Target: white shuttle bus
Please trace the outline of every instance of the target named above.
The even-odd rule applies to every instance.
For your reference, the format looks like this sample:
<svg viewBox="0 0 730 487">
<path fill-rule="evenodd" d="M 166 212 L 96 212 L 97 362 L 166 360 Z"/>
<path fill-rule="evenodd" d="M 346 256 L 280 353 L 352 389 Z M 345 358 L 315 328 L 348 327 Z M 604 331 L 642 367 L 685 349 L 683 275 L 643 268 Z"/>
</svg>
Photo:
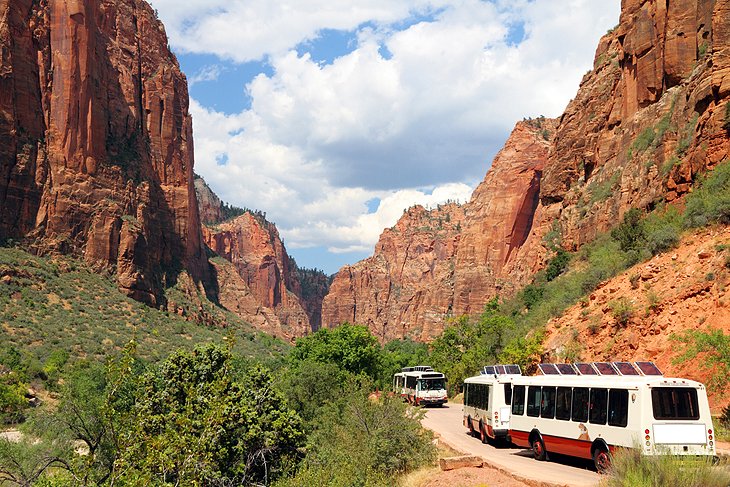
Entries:
<svg viewBox="0 0 730 487">
<path fill-rule="evenodd" d="M 544 375 L 529 377 L 517 377 L 513 379 L 510 437 L 511 441 L 518 446 L 531 448 L 536 459 L 543 460 L 552 452 L 594 460 L 597 471 L 604 472 L 610 465 L 612 452 L 618 447 L 640 448 L 644 455 L 671 454 L 715 457 L 715 439 L 705 385 L 688 379 L 664 377 L 652 362 L 602 362 L 572 364 L 543 364 L 539 366 Z"/>
<path fill-rule="evenodd" d="M 447 402 L 446 379 L 444 374 L 434 371 L 432 367 L 428 366 L 418 366 L 414 367 L 404 367 L 400 373 L 394 374 L 393 381 L 393 390 L 395 394 L 399 394 L 405 401 L 415 405 L 434 405 L 441 406 Z"/>
<path fill-rule="evenodd" d="M 512 380 L 516 377 L 521 377 L 521 371 L 519 365 L 496 365 L 484 367 L 480 375 L 465 379 L 463 387 L 464 396 L 463 423 L 472 436 L 478 435 L 483 443 L 494 440 L 506 440 L 509 433 L 512 393 Z"/>
</svg>

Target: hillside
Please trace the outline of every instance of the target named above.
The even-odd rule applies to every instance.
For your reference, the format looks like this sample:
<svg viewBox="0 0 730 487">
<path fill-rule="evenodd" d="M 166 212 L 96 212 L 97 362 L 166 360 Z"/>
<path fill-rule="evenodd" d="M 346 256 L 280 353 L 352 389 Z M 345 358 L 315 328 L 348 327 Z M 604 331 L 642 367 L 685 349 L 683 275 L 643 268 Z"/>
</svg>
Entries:
<svg viewBox="0 0 730 487">
<path fill-rule="evenodd" d="M 16 248 L 0 248 L 0 342 L 4 351 L 14 347 L 43 360 L 56 351 L 65 351 L 75 357 L 102 361 L 121 349 L 133 338 L 137 343 L 140 357 L 154 361 L 167 357 L 170 352 L 179 348 L 191 349 L 199 343 L 210 342 L 221 343 L 226 336 L 236 337 L 235 349 L 243 356 L 267 361 L 281 356 L 289 348 L 286 344 L 257 331 L 232 313 L 211 304 L 196 288 L 189 277 L 182 275 L 176 286 L 167 290 L 166 298 L 170 305 L 167 310 L 154 309 L 130 298 L 118 290 L 112 276 L 99 273 L 81 261 L 66 257 L 38 257 Z"/>
<path fill-rule="evenodd" d="M 652 358 L 666 375 L 686 377 L 708 383 L 711 377 L 711 368 L 702 356 L 687 362 L 679 361 L 683 348 L 677 338 L 691 331 L 719 330 L 730 335 L 730 302 L 727 288 L 730 281 L 730 227 L 717 227 L 693 232 L 685 236 L 676 248 L 637 265 L 603 283 L 582 302 L 570 308 L 560 317 L 553 320 L 548 324 L 544 343 L 547 355 L 556 360 L 588 361 L 625 360 L 631 361 Z"/>
</svg>

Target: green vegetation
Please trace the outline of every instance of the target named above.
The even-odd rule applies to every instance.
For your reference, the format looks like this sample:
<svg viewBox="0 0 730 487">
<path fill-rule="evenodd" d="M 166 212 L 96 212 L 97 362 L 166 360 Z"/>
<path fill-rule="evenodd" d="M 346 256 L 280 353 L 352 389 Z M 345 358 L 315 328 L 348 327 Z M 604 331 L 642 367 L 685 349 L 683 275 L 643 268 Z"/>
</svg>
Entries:
<svg viewBox="0 0 730 487">
<path fill-rule="evenodd" d="M 0 288 L 0 342 L 6 352 L 12 347 L 21 352 L 29 367 L 39 370 L 29 372 L 31 376 L 42 378 L 47 374 L 42 371 L 43 366 L 54 354 L 63 353 L 100 361 L 111 353 L 119 351 L 132 339 L 136 340 L 140 357 L 154 361 L 162 360 L 171 350 L 179 348 L 192 349 L 195 344 L 217 342 L 230 333 L 237 339 L 237 353 L 250 358 L 260 357 L 268 361 L 280 360 L 287 348 L 285 344 L 255 330 L 236 316 L 210 302 L 202 295 L 190 295 L 183 284 L 184 275 L 178 285 L 167 290 L 167 298 L 183 311 L 184 316 L 147 306 L 121 294 L 111 277 L 93 272 L 82 263 L 68 258 L 37 257 L 17 248 L 0 248 L 0 274 L 4 280 Z M 198 314 L 205 315 L 205 322 L 215 326 L 199 326 Z"/>
<path fill-rule="evenodd" d="M 722 126 L 725 130 L 730 131 L 730 102 L 727 102 L 725 106 L 725 112 Z"/>
<path fill-rule="evenodd" d="M 721 329 L 710 329 L 706 330 L 689 330 L 682 334 L 671 337 L 680 344 L 681 354 L 677 359 L 679 363 L 696 358 L 701 353 L 703 358 L 701 367 L 709 373 L 710 379 L 707 384 L 709 388 L 724 395 L 728 392 L 730 376 L 730 335 L 726 335 Z"/>
<path fill-rule="evenodd" d="M 608 473 L 608 477 L 602 485 L 609 487 L 662 487 L 671 485 L 687 487 L 713 487 L 727 486 L 730 481 L 730 475 L 724 470 L 712 468 L 712 460 L 669 455 L 644 456 L 639 448 L 619 450 L 613 457 L 612 465 Z"/>
<path fill-rule="evenodd" d="M 620 182 L 621 178 L 621 173 L 617 171 L 618 172 L 613 173 L 609 179 L 599 182 L 594 181 L 589 184 L 588 191 L 590 194 L 590 203 L 594 204 L 605 201 L 609 198 Z"/>
<path fill-rule="evenodd" d="M 623 297 L 608 303 L 611 309 L 612 315 L 618 324 L 622 326 L 626 326 L 633 316 L 635 312 L 635 307 L 629 298 Z"/>
</svg>

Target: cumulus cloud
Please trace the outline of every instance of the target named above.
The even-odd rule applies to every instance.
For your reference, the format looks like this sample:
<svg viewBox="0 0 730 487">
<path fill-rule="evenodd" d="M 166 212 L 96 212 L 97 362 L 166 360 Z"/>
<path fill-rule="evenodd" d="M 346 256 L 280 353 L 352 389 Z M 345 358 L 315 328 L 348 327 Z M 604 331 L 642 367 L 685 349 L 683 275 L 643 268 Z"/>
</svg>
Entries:
<svg viewBox="0 0 730 487">
<path fill-rule="evenodd" d="M 174 49 L 184 52 L 209 53 L 238 62 L 266 58 L 271 74 L 259 74 L 245 86 L 251 108 L 228 116 L 193 102 L 197 170 L 226 201 L 265 210 L 281 230 L 290 248 L 324 245 L 332 251 L 371 250 L 382 228 L 393 225 L 404 209 L 413 204 L 435 204 L 450 199 L 466 200 L 517 120 L 531 115 L 558 116 L 576 91 L 582 75 L 591 67 L 599 36 L 618 21 L 619 1 L 556 0 L 363 0 L 356 2 L 309 0 L 285 3 L 266 0 L 189 1 L 153 0 L 167 26 Z M 324 29 L 351 30 L 356 37 L 350 52 L 327 63 L 315 61 L 305 48 Z M 376 198 L 380 201 L 378 210 L 370 213 L 366 203 Z M 217 76 L 215 69 L 198 73 L 200 80 Z"/>
</svg>

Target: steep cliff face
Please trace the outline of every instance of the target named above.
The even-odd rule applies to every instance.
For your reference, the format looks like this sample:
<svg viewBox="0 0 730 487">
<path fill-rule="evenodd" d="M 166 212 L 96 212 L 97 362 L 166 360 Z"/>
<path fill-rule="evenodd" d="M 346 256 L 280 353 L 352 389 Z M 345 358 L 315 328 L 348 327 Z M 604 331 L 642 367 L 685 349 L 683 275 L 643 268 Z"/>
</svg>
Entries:
<svg viewBox="0 0 730 487">
<path fill-rule="evenodd" d="M 406 337 L 425 341 L 438 335 L 443 327 L 444 316 L 450 314 L 453 308 L 454 260 L 459 241 L 459 233 L 464 221 L 464 208 L 456 204 L 448 204 L 430 211 L 418 206 L 410 208 L 393 228 L 385 230 L 377 243 L 374 256 L 353 266 L 346 266 L 338 272 L 323 303 L 322 310 L 323 326 L 332 327 L 344 322 L 364 324 L 383 341 Z"/>
<path fill-rule="evenodd" d="M 399 251 L 382 252 L 382 242 L 390 240 L 386 230 L 372 258 L 339 271 L 323 307 L 324 325 L 332 327 L 345 320 L 366 323 L 383 339 L 405 336 L 426 339 L 444 328 L 446 314 L 478 313 L 487 301 L 496 295 L 509 296 L 527 283 L 551 255 L 542 242 L 549 229 L 559 233 L 563 247 L 572 251 L 615 225 L 631 207 L 651 209 L 657 204 L 674 201 L 688 193 L 698 175 L 729 159 L 730 145 L 727 114 L 730 97 L 730 0 L 623 0 L 620 24 L 599 42 L 593 69 L 583 77 L 579 91 L 558 121 L 542 120 L 543 129 L 519 123 L 464 211 L 465 215 L 461 231 L 454 234 L 454 253 L 445 258 L 454 269 L 448 281 L 430 283 L 435 302 L 450 304 L 433 309 L 424 334 L 424 309 L 396 316 L 384 312 L 381 296 L 393 286 L 408 288 L 416 281 L 401 282 L 384 270 L 398 267 Z M 407 294 L 400 306 L 419 307 Z M 399 319 L 404 322 L 398 331 L 393 325 Z M 436 268 L 446 263 L 434 262 Z"/>
<path fill-rule="evenodd" d="M 346 321 L 367 325 L 383 341 L 406 337 L 418 340 L 430 340 L 441 333 L 449 316 L 479 312 L 494 295 L 510 292 L 527 283 L 532 274 L 539 269 L 545 252 L 541 244 L 543 229 L 535 226 L 542 214 L 539 198 L 540 182 L 556 121 L 540 119 L 518 123 L 505 146 L 496 157 L 484 181 L 475 191 L 469 203 L 462 206 L 451 204 L 429 211 L 417 206 L 407 211 L 394 228 L 385 230 L 376 246 L 374 256 L 353 266 L 345 267 L 336 275 L 323 304 L 323 325 L 332 327 Z"/>
<path fill-rule="evenodd" d="M 273 311 L 280 321 L 280 329 L 277 334 L 292 337 L 304 336 L 311 331 L 310 320 L 300 302 L 301 288 L 296 269 L 288 255 L 275 226 L 260 215 L 247 212 L 240 216 L 215 226 L 203 227 L 204 240 L 210 249 L 234 265 L 240 277 L 248 288 L 258 304 Z M 221 295 L 228 295 L 226 299 L 231 300 L 235 298 L 225 284 L 220 285 Z"/>
<path fill-rule="evenodd" d="M 194 182 L 195 190 L 199 208 L 200 218 L 203 224 L 213 224 L 223 222 L 223 203 L 217 195 L 212 191 L 203 178 L 196 176 Z"/>
<path fill-rule="evenodd" d="M 454 311 L 457 315 L 481 312 L 485 303 L 497 295 L 509 295 L 526 284 L 534 273 L 542 267 L 546 252 L 542 244 L 547 219 L 539 199 L 542 176 L 547 160 L 551 137 L 555 130 L 556 121 L 548 119 L 538 119 L 530 121 L 518 123 L 504 147 L 498 154 L 484 180 L 476 189 L 465 209 L 466 219 L 455 259 L 455 284 Z"/>
<path fill-rule="evenodd" d="M 193 188 L 193 142 L 186 81 L 173 54 L 168 50 L 165 30 L 148 4 L 141 0 L 104 0 L 93 2 L 70 0 L 7 0 L 0 3 L 0 139 L 0 238 L 27 238 L 38 252 L 58 252 L 80 254 L 90 263 L 116 271 L 120 287 L 135 298 L 154 304 L 159 301 L 162 288 L 181 266 L 187 268 L 196 280 L 207 280 L 209 268 L 203 251 L 198 209 Z"/>
<path fill-rule="evenodd" d="M 575 248 L 611 227 L 631 207 L 649 208 L 661 201 L 672 201 L 689 192 L 696 176 L 728 158 L 730 143 L 727 130 L 723 128 L 726 106 L 730 92 L 730 3 L 726 0 L 682 0 L 670 2 L 651 0 L 623 0 L 620 25 L 603 38 L 597 50 L 593 70 L 585 76 L 575 99 L 570 103 L 561 119 L 544 173 L 540 197 L 549 214 L 558 216 L 565 246 Z"/>
</svg>

